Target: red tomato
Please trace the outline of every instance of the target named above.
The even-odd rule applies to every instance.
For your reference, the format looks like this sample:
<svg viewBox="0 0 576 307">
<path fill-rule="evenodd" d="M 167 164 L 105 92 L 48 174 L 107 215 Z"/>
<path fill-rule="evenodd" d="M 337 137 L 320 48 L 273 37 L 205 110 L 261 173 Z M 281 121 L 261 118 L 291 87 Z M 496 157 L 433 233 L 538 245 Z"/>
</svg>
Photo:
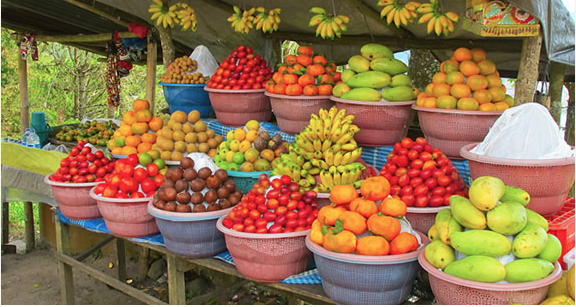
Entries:
<svg viewBox="0 0 576 307">
<path fill-rule="evenodd" d="M 430 198 L 428 205 L 431 207 L 435 207 L 442 206 L 444 202 L 444 197 L 436 195 L 435 195 L 431 197 Z"/>
<path fill-rule="evenodd" d="M 452 183 L 452 179 L 448 176 L 447 176 L 444 175 L 437 178 L 438 185 L 441 186 L 445 187 Z"/>
<path fill-rule="evenodd" d="M 255 220 L 254 225 L 257 228 L 266 228 L 268 222 L 267 220 L 262 218 L 259 218 Z"/>
<path fill-rule="evenodd" d="M 292 181 L 291 177 L 287 175 L 282 175 L 280 179 L 282 183 L 282 184 L 287 185 L 289 185 Z"/>
<path fill-rule="evenodd" d="M 290 219 L 286 222 L 285 227 L 288 228 L 292 228 L 292 229 L 297 227 L 298 225 L 298 220 L 294 219 Z"/>
<path fill-rule="evenodd" d="M 81 154 L 84 155 L 88 155 L 86 154 L 91 153 L 91 148 L 89 147 L 83 147 L 80 151 Z M 82 145 L 83 146 L 86 144 Z"/>
<path fill-rule="evenodd" d="M 133 178 L 138 182 L 142 182 L 143 180 L 148 178 L 148 173 L 145 168 L 139 168 L 141 167 L 134 169 Z"/>
<path fill-rule="evenodd" d="M 425 195 L 420 195 L 416 197 L 414 204 L 415 207 L 426 207 L 428 204 L 429 200 L 429 196 Z"/>
<path fill-rule="evenodd" d="M 123 178 L 122 178 L 119 185 L 120 191 L 127 193 L 131 192 L 135 192 L 138 191 L 138 183 L 134 178 L 130 177 L 125 177 Z"/>
<path fill-rule="evenodd" d="M 226 217 L 225 219 L 224 217 L 222 224 L 223 222 L 223 225 L 227 228 L 232 228 L 233 224 L 234 224 L 232 219 L 228 217 Z"/>
<path fill-rule="evenodd" d="M 154 180 L 153 178 L 154 183 L 158 189 L 159 188 L 160 188 L 163 182 L 163 177 L 165 177 L 161 174 L 156 174 L 158 175 L 154 176 Z M 153 164 L 152 162 L 151 164 Z"/>
<path fill-rule="evenodd" d="M 140 184 L 141 184 L 142 191 L 146 194 L 150 193 L 155 191 L 157 187 L 153 180 L 149 178 L 144 178 L 146 179 L 142 180 Z"/>
<path fill-rule="evenodd" d="M 288 211 L 285 216 L 289 220 L 296 220 L 298 217 L 298 213 L 297 213 L 294 211 Z"/>
<path fill-rule="evenodd" d="M 256 233 L 263 234 L 268 233 L 268 229 L 264 227 L 262 228 L 258 228 L 256 229 Z"/>
<path fill-rule="evenodd" d="M 143 198 L 146 196 L 142 193 L 137 191 L 138 192 L 135 192 L 131 193 L 130 198 Z"/>
<path fill-rule="evenodd" d="M 118 191 L 117 187 L 108 185 L 109 186 L 106 186 L 102 193 L 102 196 L 105 197 L 113 198 L 117 195 Z"/>
<path fill-rule="evenodd" d="M 244 232 L 249 233 L 255 233 L 257 229 L 255 225 L 250 225 L 245 227 Z"/>
<path fill-rule="evenodd" d="M 127 156 L 127 162 L 134 167 L 138 165 L 139 161 L 138 156 L 137 154 L 131 154 Z"/>
<path fill-rule="evenodd" d="M 297 209 L 298 203 L 296 200 L 290 200 L 286 205 L 287 210 L 291 211 Z"/>
<path fill-rule="evenodd" d="M 241 232 L 244 232 L 245 226 L 242 224 L 234 224 L 232 228 L 233 230 Z"/>
<path fill-rule="evenodd" d="M 282 231 L 282 226 L 277 224 L 272 225 L 268 230 L 268 233 L 281 233 Z"/>
<path fill-rule="evenodd" d="M 419 185 L 414 188 L 413 194 L 418 197 L 418 196 L 423 195 L 427 195 L 429 191 L 429 188 L 427 186 L 423 185 Z"/>
</svg>

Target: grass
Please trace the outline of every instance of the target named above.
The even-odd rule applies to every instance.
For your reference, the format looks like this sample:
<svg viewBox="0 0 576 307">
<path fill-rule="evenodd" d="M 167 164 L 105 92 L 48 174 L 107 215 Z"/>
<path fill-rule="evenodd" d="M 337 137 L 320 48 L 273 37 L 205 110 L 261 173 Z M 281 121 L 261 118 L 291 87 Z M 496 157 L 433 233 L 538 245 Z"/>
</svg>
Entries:
<svg viewBox="0 0 576 307">
<path fill-rule="evenodd" d="M 10 202 L 9 209 L 9 232 L 10 236 L 9 241 L 21 240 L 25 240 L 25 223 L 24 202 Z M 39 227 L 39 203 L 33 203 L 34 229 L 36 234 L 38 234 L 40 230 Z"/>
</svg>

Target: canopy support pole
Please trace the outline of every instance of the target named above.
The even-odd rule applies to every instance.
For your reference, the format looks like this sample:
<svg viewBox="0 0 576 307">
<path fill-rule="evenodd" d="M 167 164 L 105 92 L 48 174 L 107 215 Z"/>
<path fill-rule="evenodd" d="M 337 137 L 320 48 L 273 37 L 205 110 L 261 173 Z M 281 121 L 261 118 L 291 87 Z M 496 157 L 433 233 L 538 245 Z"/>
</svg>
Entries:
<svg viewBox="0 0 576 307">
<path fill-rule="evenodd" d="M 562 93 L 564 82 L 565 64 L 560 63 L 556 62 L 551 62 L 550 71 L 549 69 L 550 79 L 550 98 L 551 102 L 550 111 L 551 115 L 559 126 L 562 126 L 561 120 L 562 102 Z"/>
<path fill-rule="evenodd" d="M 542 36 L 541 33 L 537 36 L 532 36 L 524 39 L 523 42 L 517 80 L 515 90 L 514 103 L 516 106 L 527 102 L 532 102 L 534 99 L 534 93 L 539 72 L 538 70 L 542 41 Z"/>
<path fill-rule="evenodd" d="M 29 128 L 30 123 L 29 104 L 28 90 L 27 69 L 27 61 L 18 56 L 18 64 L 19 84 L 20 104 L 21 108 L 20 112 L 21 126 L 21 135 L 23 135 L 26 129 Z"/>
<path fill-rule="evenodd" d="M 156 74 L 157 52 L 157 44 L 149 30 L 147 37 L 147 65 L 146 88 L 146 98 L 150 103 L 150 109 L 154 115 L 155 103 Z"/>
<path fill-rule="evenodd" d="M 569 97 L 567 113 L 567 117 L 565 135 L 565 139 L 570 146 L 575 146 L 575 114 L 574 110 L 575 102 L 575 82 L 566 82 L 566 86 L 568 89 Z"/>
</svg>

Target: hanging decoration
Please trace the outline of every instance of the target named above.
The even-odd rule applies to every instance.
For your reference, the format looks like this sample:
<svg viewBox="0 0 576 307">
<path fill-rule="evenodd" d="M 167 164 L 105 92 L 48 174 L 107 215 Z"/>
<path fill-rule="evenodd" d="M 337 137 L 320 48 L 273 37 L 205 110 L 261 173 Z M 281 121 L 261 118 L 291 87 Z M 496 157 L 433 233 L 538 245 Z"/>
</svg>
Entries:
<svg viewBox="0 0 576 307">
<path fill-rule="evenodd" d="M 164 4 L 162 0 L 153 0 L 153 3 L 149 7 L 148 12 L 152 13 L 151 20 L 156 20 L 157 26 L 165 28 L 173 28 L 177 24 L 181 26 L 181 30 L 185 31 L 189 29 L 194 32 L 196 32 L 198 27 L 197 20 L 194 8 L 185 3 L 177 3 L 171 6 Z"/>
<path fill-rule="evenodd" d="M 118 107 L 120 103 L 120 78 L 129 75 L 130 71 L 133 67 L 132 63 L 128 61 L 131 57 L 128 47 L 124 44 L 123 39 L 121 39 L 117 31 L 115 31 L 112 36 L 112 40 L 108 42 L 106 46 L 107 62 L 105 76 L 106 87 L 108 94 L 108 105 L 114 107 Z"/>
<path fill-rule="evenodd" d="M 411 1 L 405 4 L 401 4 L 398 0 L 380 0 L 376 5 L 385 7 L 381 10 L 380 17 L 385 18 L 388 25 L 389 25 L 393 22 L 398 29 L 401 25 L 406 26 L 410 23 L 412 23 L 416 20 L 417 14 L 415 10 L 421 3 Z"/>
<path fill-rule="evenodd" d="M 266 9 L 263 7 L 259 7 L 255 9 L 259 14 L 256 15 L 254 22 L 256 25 L 256 29 L 259 30 L 261 29 L 263 33 L 271 33 L 278 30 L 281 20 L 279 16 L 281 9 L 277 8 L 270 10 L 266 14 Z"/>
<path fill-rule="evenodd" d="M 38 61 L 38 52 L 37 43 L 35 39 L 35 34 L 28 34 L 30 33 L 23 35 L 19 43 L 20 55 L 23 60 L 26 61 L 29 53 L 32 55 L 32 60 L 37 61 Z"/>
<path fill-rule="evenodd" d="M 254 27 L 254 21 L 255 17 L 253 15 L 257 8 L 252 8 L 248 10 L 241 11 L 239 7 L 235 6 L 233 7 L 234 13 L 226 20 L 231 23 L 231 27 L 233 27 L 235 32 L 243 34 L 248 34 L 249 30 Z"/>
<path fill-rule="evenodd" d="M 347 25 L 349 21 L 349 17 L 344 15 L 328 14 L 324 8 L 320 7 L 313 7 L 308 11 L 315 14 L 311 19 L 309 23 L 309 27 L 317 26 L 316 31 L 316 36 L 320 36 L 324 38 L 334 39 L 334 37 L 341 37 L 342 33 L 347 30 Z"/>
<path fill-rule="evenodd" d="M 427 33 L 429 34 L 433 32 L 439 37 L 442 33 L 446 36 L 455 30 L 454 23 L 459 21 L 459 16 L 454 12 L 442 12 L 438 0 L 430 0 L 430 3 L 424 3 L 419 5 L 416 9 L 417 13 L 423 14 L 418 21 L 418 24 L 422 24 L 427 22 Z"/>
</svg>

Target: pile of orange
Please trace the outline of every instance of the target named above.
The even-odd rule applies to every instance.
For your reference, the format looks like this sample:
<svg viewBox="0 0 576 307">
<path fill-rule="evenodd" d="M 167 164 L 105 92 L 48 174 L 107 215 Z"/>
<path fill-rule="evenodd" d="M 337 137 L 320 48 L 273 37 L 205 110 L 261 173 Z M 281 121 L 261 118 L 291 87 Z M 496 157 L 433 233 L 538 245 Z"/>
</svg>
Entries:
<svg viewBox="0 0 576 307">
<path fill-rule="evenodd" d="M 506 88 L 502 83 L 499 72 L 494 62 L 486 58 L 486 54 L 484 50 L 477 48 L 470 49 L 462 47 L 455 50 L 451 58 L 441 63 L 439 72 L 434 74 L 432 83 L 428 84 L 424 92 L 418 94 L 416 104 L 418 106 L 432 108 L 489 111 L 502 111 L 514 106 L 514 101 L 512 97 L 506 94 Z"/>
<path fill-rule="evenodd" d="M 273 74 L 272 79 L 266 82 L 265 86 L 266 92 L 283 95 L 297 96 L 304 95 L 308 96 L 327 95 L 332 95 L 332 89 L 334 85 L 340 82 L 340 73 L 336 71 L 336 63 L 330 62 L 322 55 L 313 55 L 313 49 L 309 46 L 299 46 L 297 49 L 297 55 L 291 55 L 287 56 L 284 63 L 279 66 L 277 71 Z"/>
<path fill-rule="evenodd" d="M 410 232 L 402 232 L 402 226 L 400 220 L 405 218 L 407 210 L 407 204 L 398 197 L 389 197 L 390 185 L 386 178 L 379 176 L 374 176 L 363 181 L 360 188 L 360 197 L 355 187 L 351 185 L 337 185 L 332 188 L 330 194 L 331 205 L 322 207 L 319 211 L 317 218 L 311 225 L 310 240 L 330 251 L 342 253 L 354 253 L 358 255 L 375 256 L 397 255 L 417 250 L 420 246 L 418 238 Z"/>
<path fill-rule="evenodd" d="M 159 117 L 154 117 L 148 101 L 143 99 L 138 99 L 133 102 L 133 109 L 124 113 L 119 128 L 113 133 L 113 138 L 108 141 L 107 146 L 110 151 L 114 154 L 125 155 L 143 153 L 150 151 L 153 145 L 156 141 L 156 132 L 163 128 L 163 120 Z"/>
</svg>

